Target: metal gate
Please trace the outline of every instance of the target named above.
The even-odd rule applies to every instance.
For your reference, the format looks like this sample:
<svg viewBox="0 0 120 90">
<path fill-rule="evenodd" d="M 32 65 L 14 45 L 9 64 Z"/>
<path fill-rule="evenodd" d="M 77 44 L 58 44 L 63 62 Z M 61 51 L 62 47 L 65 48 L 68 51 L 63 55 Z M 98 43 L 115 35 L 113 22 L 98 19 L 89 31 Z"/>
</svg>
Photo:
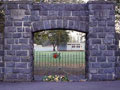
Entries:
<svg viewBox="0 0 120 90">
<path fill-rule="evenodd" d="M 38 37 L 40 36 L 41 41 L 41 46 L 39 43 L 39 48 L 35 49 L 34 50 L 34 71 L 35 79 L 38 80 L 43 80 L 41 79 L 45 76 L 52 75 L 63 75 L 68 77 L 69 79 L 70 80 L 77 81 L 84 78 L 85 76 L 85 42 L 79 41 L 75 41 L 77 42 L 70 41 L 73 39 L 68 39 L 72 33 L 73 33 L 77 34 L 73 37 L 77 36 L 77 38 L 81 35 L 85 36 L 85 34 L 83 33 L 78 32 L 74 31 L 68 31 L 57 30 L 53 30 L 49 31 L 45 31 L 38 33 L 35 34 L 38 35 L 36 40 L 40 39 Z M 46 45 L 42 45 L 43 44 L 47 43 Z M 54 48 L 52 49 L 50 51 L 50 48 Z M 56 47 L 54 47 L 55 45 L 56 43 Z M 49 50 L 48 48 L 49 46 Z M 81 39 L 82 41 L 82 38 Z M 46 41 L 48 42 L 45 42 Z"/>
<path fill-rule="evenodd" d="M 69 80 L 78 81 L 81 79 L 83 79 L 85 75 L 85 51 L 66 51 L 50 52 L 46 52 L 34 51 L 34 74 L 36 78 L 36 80 L 42 80 L 42 76 L 43 77 L 46 75 L 67 75 L 69 79 Z"/>
</svg>

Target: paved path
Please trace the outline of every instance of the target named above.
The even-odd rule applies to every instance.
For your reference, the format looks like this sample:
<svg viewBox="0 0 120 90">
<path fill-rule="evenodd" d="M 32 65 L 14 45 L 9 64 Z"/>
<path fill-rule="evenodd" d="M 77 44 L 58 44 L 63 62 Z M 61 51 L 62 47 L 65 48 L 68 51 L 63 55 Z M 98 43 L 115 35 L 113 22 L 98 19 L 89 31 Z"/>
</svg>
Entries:
<svg viewBox="0 0 120 90">
<path fill-rule="evenodd" d="M 0 90 L 120 90 L 120 81 L 107 81 L 103 82 L 57 82 L 59 83 L 51 82 L 20 82 L 14 83 L 0 82 Z"/>
</svg>

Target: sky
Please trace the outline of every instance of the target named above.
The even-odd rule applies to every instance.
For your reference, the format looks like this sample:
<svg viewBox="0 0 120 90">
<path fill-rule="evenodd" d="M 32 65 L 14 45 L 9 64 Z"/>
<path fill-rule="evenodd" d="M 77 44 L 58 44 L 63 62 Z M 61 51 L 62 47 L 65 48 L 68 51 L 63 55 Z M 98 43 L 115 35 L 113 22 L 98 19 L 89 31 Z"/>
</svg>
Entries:
<svg viewBox="0 0 120 90">
<path fill-rule="evenodd" d="M 84 0 L 82 1 L 88 2 L 90 0 Z"/>
</svg>

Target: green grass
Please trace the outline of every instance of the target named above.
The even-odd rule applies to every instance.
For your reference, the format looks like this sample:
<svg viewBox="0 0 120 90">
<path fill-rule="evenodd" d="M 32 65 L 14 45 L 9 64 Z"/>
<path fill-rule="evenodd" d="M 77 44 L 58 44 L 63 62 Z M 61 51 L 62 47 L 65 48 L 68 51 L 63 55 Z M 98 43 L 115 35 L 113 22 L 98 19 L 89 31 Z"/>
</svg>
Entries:
<svg viewBox="0 0 120 90">
<path fill-rule="evenodd" d="M 84 75 L 85 71 L 85 52 L 81 51 L 63 51 L 57 52 L 57 53 L 61 55 L 57 58 L 58 59 L 53 58 L 53 54 L 56 52 L 46 52 L 34 51 L 34 74 L 37 75 L 57 75 L 55 74 L 60 75 L 82 75 L 80 74 Z"/>
<path fill-rule="evenodd" d="M 34 51 L 34 61 L 36 64 L 39 63 L 57 63 L 66 64 L 64 63 L 69 64 L 76 64 L 80 63 L 84 64 L 85 62 L 85 52 L 83 51 L 66 51 L 54 52 L 50 51 L 52 52 L 48 51 Z M 60 54 L 59 55 L 59 57 L 57 58 L 53 58 L 53 54 L 56 53 Z"/>
</svg>

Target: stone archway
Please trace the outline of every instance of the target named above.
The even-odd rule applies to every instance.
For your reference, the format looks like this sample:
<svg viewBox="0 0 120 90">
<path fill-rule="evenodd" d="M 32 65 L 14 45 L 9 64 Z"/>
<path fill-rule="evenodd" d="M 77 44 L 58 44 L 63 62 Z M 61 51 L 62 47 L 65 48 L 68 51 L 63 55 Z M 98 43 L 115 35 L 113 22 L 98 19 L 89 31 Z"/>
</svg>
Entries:
<svg viewBox="0 0 120 90">
<path fill-rule="evenodd" d="M 29 81 L 33 80 L 33 49 L 32 42 L 33 44 L 32 36 L 32 32 L 49 29 L 55 29 L 59 28 L 68 29 L 74 29 L 79 31 L 88 33 L 87 38 L 87 54 L 86 59 L 88 63 L 87 70 L 87 75 L 86 75 L 88 80 L 114 80 L 116 75 L 115 72 L 115 59 L 111 62 L 111 58 L 116 58 L 115 53 L 116 48 L 115 39 L 114 17 L 115 17 L 114 13 L 115 9 L 114 7 L 114 3 L 110 2 L 89 2 L 86 4 L 45 4 L 26 2 L 10 2 L 6 4 L 5 13 L 6 11 L 6 21 L 4 35 L 4 81 Z"/>
</svg>

